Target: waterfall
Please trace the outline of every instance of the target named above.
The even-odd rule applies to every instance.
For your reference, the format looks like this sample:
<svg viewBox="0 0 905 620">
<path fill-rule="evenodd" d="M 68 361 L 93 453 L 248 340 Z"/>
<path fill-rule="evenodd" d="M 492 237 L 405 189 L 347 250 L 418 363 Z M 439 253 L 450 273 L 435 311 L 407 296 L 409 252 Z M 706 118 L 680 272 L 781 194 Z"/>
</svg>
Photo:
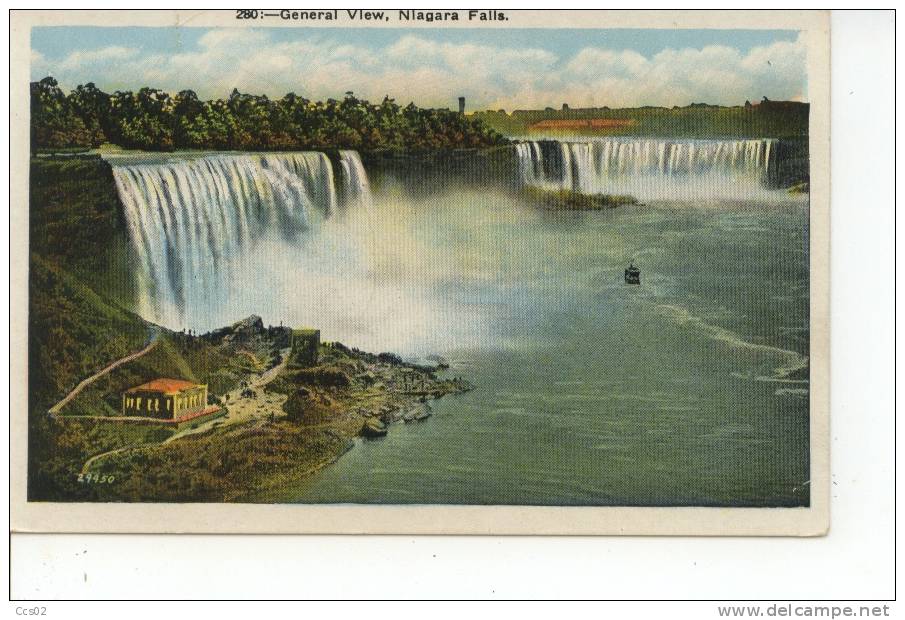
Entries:
<svg viewBox="0 0 905 620">
<path fill-rule="evenodd" d="M 369 212 L 373 207 L 368 178 L 358 152 L 350 150 L 339 151 L 343 183 L 343 194 L 345 206 L 347 208 L 356 206 Z"/>
<path fill-rule="evenodd" d="M 524 141 L 516 145 L 520 185 L 555 190 L 567 190 L 590 194 L 602 193 L 606 194 L 629 193 L 641 198 L 698 196 L 707 193 L 742 194 L 763 190 L 768 184 L 771 167 L 771 151 L 775 150 L 772 139 L 726 140 L 670 140 L 631 138 L 600 138 L 583 141 Z"/>
<path fill-rule="evenodd" d="M 212 154 L 154 159 L 147 157 L 110 158 L 136 262 L 136 284 L 139 313 L 146 319 L 171 328 L 209 329 L 230 313 L 221 311 L 239 297 L 260 290 L 256 275 L 265 278 L 269 263 L 256 261 L 260 273 L 249 275 L 247 267 L 263 243 L 290 255 L 304 245 L 311 229 L 319 226 L 336 213 L 371 205 L 367 175 L 356 152 L 340 152 L 340 180 L 336 179 L 330 159 L 322 152 L 250 154 Z"/>
</svg>

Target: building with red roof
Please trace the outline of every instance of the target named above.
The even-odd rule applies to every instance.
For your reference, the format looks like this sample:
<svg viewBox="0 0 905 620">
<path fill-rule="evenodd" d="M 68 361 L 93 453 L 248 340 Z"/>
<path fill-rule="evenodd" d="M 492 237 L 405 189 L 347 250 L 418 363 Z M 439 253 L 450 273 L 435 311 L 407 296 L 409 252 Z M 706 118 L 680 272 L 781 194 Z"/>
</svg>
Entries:
<svg viewBox="0 0 905 620">
<path fill-rule="evenodd" d="M 123 394 L 122 406 L 123 416 L 133 416 L 157 418 L 168 420 L 179 420 L 191 418 L 204 414 L 209 408 L 207 404 L 207 385 L 194 383 L 179 379 L 159 378 L 126 390 Z"/>
</svg>

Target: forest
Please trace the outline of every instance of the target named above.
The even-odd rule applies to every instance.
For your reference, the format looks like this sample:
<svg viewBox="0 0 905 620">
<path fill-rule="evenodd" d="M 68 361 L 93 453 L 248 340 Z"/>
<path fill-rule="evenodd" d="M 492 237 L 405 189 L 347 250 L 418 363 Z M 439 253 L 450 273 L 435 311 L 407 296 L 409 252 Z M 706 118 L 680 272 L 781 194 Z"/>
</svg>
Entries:
<svg viewBox="0 0 905 620">
<path fill-rule="evenodd" d="M 193 149 L 270 151 L 339 148 L 366 150 L 416 151 L 487 147 L 507 143 L 506 138 L 479 120 L 445 109 L 420 108 L 412 103 L 402 107 L 387 95 L 378 105 L 359 98 L 347 91 L 342 100 L 315 101 L 290 93 L 279 99 L 233 91 L 227 99 L 201 100 L 193 90 L 182 90 L 173 96 L 159 89 L 146 87 L 133 91 L 104 92 L 90 82 L 65 94 L 55 79 L 49 76 L 30 84 L 31 110 L 31 151 L 45 151 L 94 148 L 108 142 L 124 148 L 160 151 Z"/>
</svg>

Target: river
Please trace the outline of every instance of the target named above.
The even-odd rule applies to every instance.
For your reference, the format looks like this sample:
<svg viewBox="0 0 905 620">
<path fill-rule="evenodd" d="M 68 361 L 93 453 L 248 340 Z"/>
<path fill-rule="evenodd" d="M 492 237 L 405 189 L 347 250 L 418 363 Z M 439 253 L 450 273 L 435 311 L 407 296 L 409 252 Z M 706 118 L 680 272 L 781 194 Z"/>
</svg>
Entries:
<svg viewBox="0 0 905 620">
<path fill-rule="evenodd" d="M 445 313 L 446 324 L 433 347 L 451 362 L 450 373 L 475 383 L 475 391 L 434 402 L 432 418 L 424 423 L 394 426 L 386 439 L 361 442 L 339 461 L 288 494 L 293 502 L 615 505 L 792 506 L 808 503 L 808 268 L 806 203 L 776 197 L 758 202 L 654 203 L 595 212 L 550 214 L 503 195 L 457 192 L 394 219 L 406 231 L 407 249 L 430 248 L 410 263 L 448 276 L 411 273 L 413 281 L 430 282 L 430 296 L 461 310 Z M 631 259 L 642 269 L 642 286 L 625 285 L 622 272 Z"/>
</svg>

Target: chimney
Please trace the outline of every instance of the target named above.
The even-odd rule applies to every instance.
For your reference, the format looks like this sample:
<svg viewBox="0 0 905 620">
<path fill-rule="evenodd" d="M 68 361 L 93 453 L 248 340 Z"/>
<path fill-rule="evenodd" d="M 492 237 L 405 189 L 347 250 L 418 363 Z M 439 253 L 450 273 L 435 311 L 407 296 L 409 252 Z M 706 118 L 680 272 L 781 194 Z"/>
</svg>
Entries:
<svg viewBox="0 0 905 620">
<path fill-rule="evenodd" d="M 465 97 L 463 96 L 459 96 L 458 98 L 459 108 L 459 113 L 464 115 L 465 111 Z"/>
</svg>

